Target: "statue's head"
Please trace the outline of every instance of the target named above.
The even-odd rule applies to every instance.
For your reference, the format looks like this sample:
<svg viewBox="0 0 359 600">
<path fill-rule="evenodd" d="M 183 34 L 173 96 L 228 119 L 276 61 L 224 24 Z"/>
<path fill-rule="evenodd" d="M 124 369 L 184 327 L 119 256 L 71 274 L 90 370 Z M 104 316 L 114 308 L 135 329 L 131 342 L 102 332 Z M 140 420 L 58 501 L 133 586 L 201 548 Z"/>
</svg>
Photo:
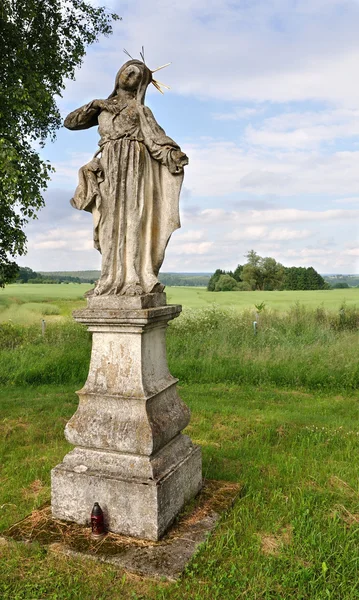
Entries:
<svg viewBox="0 0 359 600">
<path fill-rule="evenodd" d="M 118 94 L 121 89 L 132 93 L 136 96 L 138 101 L 142 104 L 144 103 L 145 95 L 148 86 L 152 81 L 152 73 L 150 70 L 142 61 L 133 59 L 125 63 L 118 72 L 116 76 L 114 89 L 110 96 L 110 98 Z"/>
<path fill-rule="evenodd" d="M 109 98 L 116 96 L 122 90 L 132 92 L 139 103 L 144 104 L 145 96 L 148 85 L 151 83 L 155 86 L 157 90 L 163 93 L 161 88 L 162 86 L 168 89 L 168 86 L 157 81 L 153 77 L 153 73 L 164 68 L 170 64 L 170 63 L 163 65 L 152 71 L 146 66 L 144 56 L 144 49 L 142 46 L 142 52 L 140 53 L 142 60 L 132 59 L 125 63 L 118 72 L 116 76 L 114 89 Z M 124 52 L 128 55 L 128 51 Z"/>
</svg>

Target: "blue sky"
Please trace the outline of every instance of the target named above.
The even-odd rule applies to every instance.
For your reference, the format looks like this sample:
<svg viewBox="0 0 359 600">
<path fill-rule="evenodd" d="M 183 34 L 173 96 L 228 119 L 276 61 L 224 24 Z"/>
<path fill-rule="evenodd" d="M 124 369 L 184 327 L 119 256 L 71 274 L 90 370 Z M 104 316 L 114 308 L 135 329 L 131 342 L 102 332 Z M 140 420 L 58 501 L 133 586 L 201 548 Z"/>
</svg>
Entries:
<svg viewBox="0 0 359 600">
<path fill-rule="evenodd" d="M 69 81 L 59 104 L 63 116 L 92 99 L 107 97 L 112 90 L 116 72 L 126 59 L 124 47 L 136 58 L 144 44 L 147 63 L 152 69 L 171 60 L 171 66 L 158 73 L 158 78 L 172 88 L 162 96 L 154 88 L 147 94 L 147 102 L 161 125 L 189 156 L 181 199 L 182 228 L 172 236 L 162 271 L 212 271 L 217 268 L 231 269 L 243 262 L 245 253 L 253 247 L 261 256 L 272 256 L 287 266 L 313 266 L 322 273 L 359 273 L 358 219 L 359 215 L 359 0 L 157 0 L 132 0 L 128 2 L 100 1 L 123 18 L 114 25 L 114 34 L 91 47 L 74 81 Z M 46 195 L 46 207 L 28 227 L 28 255 L 18 261 L 37 270 L 79 270 L 100 268 L 100 255 L 93 249 L 91 215 L 72 209 L 68 202 L 76 186 L 78 169 L 90 159 L 97 149 L 98 135 L 96 129 L 72 132 L 62 128 L 54 144 L 48 144 L 42 154 L 57 168 Z"/>
</svg>

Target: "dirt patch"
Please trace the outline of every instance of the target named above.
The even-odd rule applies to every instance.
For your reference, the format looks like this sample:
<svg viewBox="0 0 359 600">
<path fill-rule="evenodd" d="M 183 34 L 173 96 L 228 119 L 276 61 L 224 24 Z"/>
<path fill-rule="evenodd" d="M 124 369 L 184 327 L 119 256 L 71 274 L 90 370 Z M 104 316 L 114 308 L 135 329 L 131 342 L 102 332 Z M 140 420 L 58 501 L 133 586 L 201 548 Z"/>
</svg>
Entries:
<svg viewBox="0 0 359 600">
<path fill-rule="evenodd" d="M 36 479 L 26 488 L 22 489 L 22 494 L 24 498 L 36 498 L 44 488 L 45 487 L 41 480 L 40 479 Z"/>
<path fill-rule="evenodd" d="M 338 489 L 343 492 L 350 496 L 357 496 L 359 495 L 358 491 L 351 487 L 348 483 L 336 476 L 331 476 L 329 479 L 329 486 L 335 489 Z"/>
<path fill-rule="evenodd" d="M 6 439 L 14 432 L 18 429 L 25 430 L 29 429 L 29 423 L 23 421 L 21 417 L 17 419 L 8 419 L 6 418 L 1 421 L 0 426 L 0 435 Z"/>
<path fill-rule="evenodd" d="M 330 514 L 334 518 L 339 517 L 341 520 L 345 522 L 348 527 L 352 526 L 353 525 L 357 525 L 359 522 L 359 513 L 351 513 L 344 505 L 338 504 L 336 504 L 334 511 Z"/>
<path fill-rule="evenodd" d="M 273 535 L 263 533 L 257 534 L 260 540 L 261 546 L 261 550 L 264 554 L 278 556 L 282 548 L 291 544 L 292 540 L 293 530 L 292 526 L 288 526 L 283 528 L 279 534 Z"/>
</svg>

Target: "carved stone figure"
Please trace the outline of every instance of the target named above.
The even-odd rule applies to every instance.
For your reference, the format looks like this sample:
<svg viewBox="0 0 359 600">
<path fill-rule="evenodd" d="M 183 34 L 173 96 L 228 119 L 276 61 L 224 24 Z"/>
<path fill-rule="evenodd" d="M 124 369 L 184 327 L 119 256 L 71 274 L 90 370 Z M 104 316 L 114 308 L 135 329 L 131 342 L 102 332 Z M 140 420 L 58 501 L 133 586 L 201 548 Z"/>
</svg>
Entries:
<svg viewBox="0 0 359 600">
<path fill-rule="evenodd" d="M 114 90 L 106 100 L 95 100 L 69 114 L 65 120 L 65 127 L 72 130 L 85 129 L 97 125 L 101 138 L 99 142 L 100 149 L 92 160 L 79 170 L 79 183 L 71 203 L 75 208 L 92 212 L 94 221 L 94 245 L 102 254 L 101 276 L 95 287 L 94 295 L 124 295 L 133 296 L 162 291 L 163 287 L 158 280 L 158 273 L 163 261 L 166 247 L 172 232 L 180 227 L 179 214 L 179 196 L 183 178 L 183 168 L 188 162 L 188 158 L 158 124 L 149 108 L 144 105 L 145 95 L 148 85 L 152 82 L 158 88 L 158 83 L 152 79 L 152 72 L 141 60 L 130 60 L 122 66 L 116 77 Z"/>
<path fill-rule="evenodd" d="M 99 124 L 100 150 L 90 162 L 79 170 L 79 182 L 72 203 L 76 208 L 93 212 L 95 245 L 102 254 L 102 272 L 93 294 L 87 297 L 87 307 L 73 312 L 75 320 L 87 326 L 92 335 L 92 350 L 88 378 L 79 392 L 79 407 L 65 427 L 65 438 L 75 446 L 52 471 L 51 496 L 53 518 L 88 524 L 94 502 L 100 503 L 109 531 L 157 541 L 166 531 L 186 502 L 195 496 L 202 487 L 202 467 L 201 450 L 182 432 L 189 423 L 190 413 L 176 390 L 177 379 L 169 372 L 166 355 L 166 329 L 169 322 L 180 315 L 181 305 L 166 305 L 166 296 L 157 278 L 168 241 L 173 231 L 180 226 L 178 205 L 184 165 L 189 161 L 177 144 L 165 134 L 144 103 L 146 89 L 151 82 L 160 87 L 143 61 L 131 59 L 117 73 L 114 91 L 107 100 L 95 100 L 68 115 L 64 124 L 71 129 L 83 129 Z"/>
</svg>

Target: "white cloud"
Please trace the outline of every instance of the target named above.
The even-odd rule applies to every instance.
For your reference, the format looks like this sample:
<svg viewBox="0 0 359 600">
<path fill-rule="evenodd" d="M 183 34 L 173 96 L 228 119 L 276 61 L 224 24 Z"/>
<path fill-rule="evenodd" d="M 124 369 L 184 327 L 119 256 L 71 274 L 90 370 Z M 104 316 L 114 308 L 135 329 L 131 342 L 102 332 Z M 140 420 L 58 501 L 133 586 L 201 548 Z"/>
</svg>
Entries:
<svg viewBox="0 0 359 600">
<path fill-rule="evenodd" d="M 317 146 L 323 142 L 332 142 L 337 139 L 359 137 L 359 110 L 341 109 L 335 110 L 325 110 L 313 112 L 291 113 L 285 113 L 264 120 L 260 127 L 254 127 L 250 125 L 246 128 L 245 135 L 246 141 L 250 144 L 275 148 L 300 148 L 307 149 L 313 146 Z"/>
<path fill-rule="evenodd" d="M 194 230 L 188 229 L 190 230 L 176 232 L 174 238 L 173 236 L 173 241 L 178 242 L 190 241 L 192 242 L 202 240 L 205 234 L 204 230 Z"/>
<path fill-rule="evenodd" d="M 286 223 L 309 222 L 316 224 L 325 221 L 351 220 L 359 218 L 359 210 L 349 210 L 339 209 L 333 210 L 315 211 L 295 209 L 287 209 L 269 210 L 261 211 L 257 210 L 249 211 L 227 211 L 220 209 L 206 209 L 197 213 L 196 218 L 208 223 L 215 223 L 219 221 L 236 222 L 241 225 L 250 224 Z M 256 226 L 249 231 L 261 231 Z M 304 234 L 308 234 L 307 229 Z"/>
<path fill-rule="evenodd" d="M 234 111 L 230 112 L 218 113 L 213 113 L 212 117 L 216 120 L 223 121 L 228 121 L 247 120 L 254 116 L 262 114 L 265 110 L 264 107 L 237 107 Z"/>
<path fill-rule="evenodd" d="M 63 248 L 67 246 L 67 241 L 61 240 L 47 240 L 49 241 L 38 242 L 34 242 L 32 245 L 33 248 L 38 250 L 43 249 L 54 249 Z"/>
<path fill-rule="evenodd" d="M 237 229 L 230 232 L 227 237 L 228 240 L 238 241 L 241 240 L 260 240 L 264 238 L 268 232 L 268 228 L 260 225 L 256 226 L 250 226 L 245 228 Z"/>
<path fill-rule="evenodd" d="M 214 244 L 212 242 L 188 243 L 175 243 L 175 240 L 172 246 L 172 250 L 179 254 L 192 255 L 202 255 L 207 254 Z"/>
<path fill-rule="evenodd" d="M 222 196 L 242 191 L 250 191 L 259 194 L 274 194 L 287 197 L 298 194 L 326 194 L 330 195 L 355 194 L 359 188 L 358 170 L 359 158 L 359 151 L 334 151 L 329 154 L 311 150 L 301 151 L 297 150 L 293 151 L 267 150 L 266 148 L 242 147 L 230 141 L 215 141 L 211 140 L 202 143 L 188 144 L 183 148 L 190 157 L 190 163 L 186 172 L 186 187 L 190 189 L 192 196 Z"/>
<path fill-rule="evenodd" d="M 269 240 L 285 241 L 296 240 L 300 240 L 305 239 L 312 236 L 314 232 L 307 229 L 305 230 L 301 230 L 279 229 L 275 229 L 270 231 L 268 235 Z"/>
<path fill-rule="evenodd" d="M 68 160 L 55 161 L 53 164 L 55 171 L 51 178 L 55 185 L 58 184 L 65 184 L 68 188 L 73 188 L 73 192 L 78 181 L 78 170 L 92 159 L 94 152 L 90 153 L 86 152 L 70 152 Z"/>
<path fill-rule="evenodd" d="M 69 251 L 78 251 L 89 250 L 93 248 L 92 232 L 90 227 L 83 229 L 73 229 L 71 226 L 67 228 L 56 228 L 41 232 L 35 234 L 29 243 L 29 250 L 34 250 L 38 251 L 43 250 L 66 249 Z"/>
<path fill-rule="evenodd" d="M 320 248 L 305 248 L 301 249 L 289 249 L 284 252 L 285 256 L 292 257 L 312 258 L 322 256 L 320 257 L 325 257 L 332 256 L 336 254 L 335 250 L 324 249 Z"/>
<path fill-rule="evenodd" d="M 358 204 L 359 206 L 359 196 L 354 196 L 356 197 L 351 197 L 343 198 L 335 200 L 335 203 L 342 204 Z"/>
<path fill-rule="evenodd" d="M 271 241 L 284 242 L 294 240 L 302 240 L 314 235 L 314 232 L 308 229 L 302 230 L 279 228 L 270 229 L 269 227 L 259 225 L 257 226 L 251 226 L 243 228 L 239 228 L 229 233 L 227 239 L 237 241 L 247 240 L 256 241 Z"/>
<path fill-rule="evenodd" d="M 260 101 L 285 102 L 295 100 L 319 99 L 349 106 L 358 105 L 359 89 L 354 75 L 359 69 L 359 39 L 357 34 L 359 22 L 359 9 L 356 0 L 325 1 L 321 0 L 257 0 L 253 2 L 235 2 L 228 0 L 177 0 L 170 2 L 164 0 L 135 0 L 127 4 L 113 2 L 114 8 L 125 18 L 114 25 L 114 35 L 102 41 L 101 47 L 91 49 L 78 75 L 76 84 L 69 82 L 64 97 L 64 104 L 75 101 L 80 86 L 83 102 L 93 97 L 102 97 L 110 93 L 116 72 L 122 61 L 119 48 L 124 46 L 136 57 L 141 46 L 145 45 L 148 64 L 153 68 L 167 61 L 172 61 L 172 67 L 166 71 L 166 81 L 176 93 L 216 98 L 222 101 Z"/>
</svg>

